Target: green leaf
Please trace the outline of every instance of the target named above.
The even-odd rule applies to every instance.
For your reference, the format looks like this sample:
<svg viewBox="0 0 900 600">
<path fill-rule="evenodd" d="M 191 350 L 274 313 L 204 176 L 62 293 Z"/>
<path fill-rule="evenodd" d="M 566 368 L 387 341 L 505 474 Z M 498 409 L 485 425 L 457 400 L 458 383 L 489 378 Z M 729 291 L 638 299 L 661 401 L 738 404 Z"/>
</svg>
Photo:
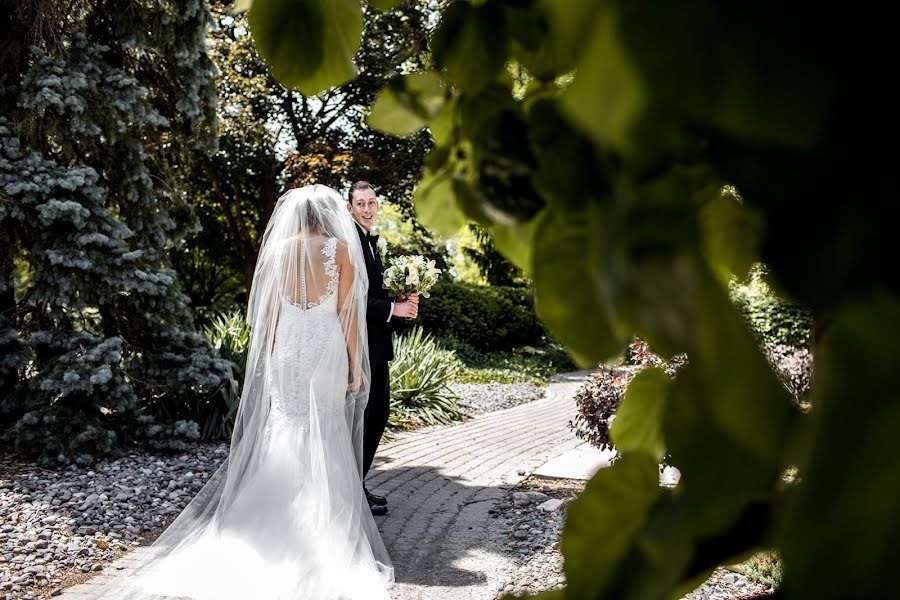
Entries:
<svg viewBox="0 0 900 600">
<path fill-rule="evenodd" d="M 452 237 L 461 227 L 467 223 L 467 219 L 459 209 L 457 205 L 451 177 L 446 169 L 436 173 L 427 168 L 414 193 L 414 204 L 418 218 L 424 225 L 433 229 L 446 238 Z"/>
<path fill-rule="evenodd" d="M 701 221 L 705 244 L 705 253 L 718 278 L 723 284 L 727 284 L 733 275 L 741 279 L 745 278 L 753 265 L 759 261 L 759 251 L 762 233 L 762 222 L 760 216 L 744 203 L 732 188 L 725 188 L 721 193 L 713 196 L 701 209 Z"/>
<path fill-rule="evenodd" d="M 587 1 L 575 2 L 561 2 L 557 0 L 539 0 L 531 6 L 531 12 L 536 13 L 548 30 L 548 36 L 553 49 L 551 52 L 563 62 L 570 64 L 570 69 L 575 66 L 575 62 L 589 42 L 593 25 L 600 3 Z"/>
<path fill-rule="evenodd" d="M 742 139 L 804 148 L 820 139 L 836 102 L 836 68 L 832 61 L 842 60 L 843 55 L 833 53 L 833 35 L 829 30 L 806 27 L 810 13 L 802 7 L 787 6 L 773 20 L 771 4 L 759 3 L 745 6 L 705 0 L 674 4 L 643 0 L 618 0 L 611 5 L 608 27 L 594 32 L 594 39 L 603 34 L 611 35 L 619 41 L 632 69 L 640 75 L 643 90 L 664 112 L 685 120 L 706 125 Z M 579 65 L 578 77 L 594 81 L 607 75 L 602 55 L 593 53 L 593 60 Z M 627 91 L 608 88 L 606 95 Z M 602 87 L 615 82 L 605 78 Z"/>
<path fill-rule="evenodd" d="M 441 146 L 448 147 L 453 143 L 454 125 L 456 116 L 456 103 L 455 98 L 448 99 L 443 108 L 429 123 L 429 128 L 436 146 Z"/>
<path fill-rule="evenodd" d="M 535 2 L 525 6 L 507 6 L 506 15 L 511 41 L 511 56 L 526 68 L 529 74 L 540 80 L 549 81 L 572 70 L 575 66 L 575 57 L 572 46 L 557 30 L 554 9 L 546 6 L 544 2 Z M 577 4 L 582 7 L 591 3 L 570 3 L 555 3 L 557 4 Z"/>
<path fill-rule="evenodd" d="M 248 16 L 250 27 L 260 53 L 270 66 L 276 79 L 287 87 L 295 88 L 307 96 L 315 95 L 353 79 L 357 72 L 352 60 L 360 45 L 364 22 L 361 4 L 356 0 L 255 0 Z"/>
<path fill-rule="evenodd" d="M 896 377 L 900 345 L 900 300 L 895 296 L 881 295 L 849 305 L 837 315 L 822 336 L 816 350 L 809 429 L 802 462 L 798 465 L 801 481 L 779 537 L 785 562 L 784 594 L 799 598 L 885 598 L 895 594 L 883 577 L 891 571 L 900 553 L 900 455 L 897 451 L 897 441 L 900 437 L 900 391 Z"/>
<path fill-rule="evenodd" d="M 444 10 L 440 23 L 432 36 L 431 47 L 435 62 L 446 74 L 447 79 L 467 92 L 475 93 L 487 87 L 495 78 L 506 62 L 506 26 L 502 1 L 489 0 L 478 6 L 466 1 L 456 1 Z"/>
<path fill-rule="evenodd" d="M 512 263 L 527 273 L 531 272 L 532 264 L 534 236 L 539 216 L 525 223 L 502 224 L 494 224 L 489 227 L 495 245 Z"/>
<path fill-rule="evenodd" d="M 583 493 L 570 504 L 565 524 L 562 548 L 567 585 L 566 597 L 579 599 L 613 597 L 608 593 L 612 583 L 626 565 L 626 560 L 633 549 L 638 535 L 648 522 L 649 512 L 660 496 L 658 464 L 654 459 L 642 453 L 623 456 L 611 467 L 601 470 L 591 479 Z"/>
<path fill-rule="evenodd" d="M 562 103 L 566 113 L 596 141 L 602 144 L 610 144 L 622 151 L 633 154 L 631 135 L 637 121 L 647 108 L 649 101 L 649 91 L 622 39 L 616 20 L 616 16 L 610 4 L 604 4 L 596 18 L 590 41 L 579 62 L 575 79 L 562 97 Z"/>
<path fill-rule="evenodd" d="M 612 182 L 607 168 L 593 143 L 573 127 L 561 114 L 558 99 L 546 99 L 535 102 L 530 108 L 528 114 L 528 125 L 533 147 L 538 157 L 540 166 L 534 176 L 534 182 L 544 196 L 561 208 L 575 208 L 580 210 L 590 200 L 604 200 L 612 195 Z"/>
<path fill-rule="evenodd" d="M 777 378 L 722 287 L 698 259 L 692 287 L 681 292 L 694 298 L 689 319 L 693 340 L 688 350 L 688 364 L 680 370 L 671 388 L 663 421 L 664 440 L 673 462 L 683 472 L 679 490 L 686 507 L 684 517 L 693 521 L 694 535 L 702 537 L 734 525 L 749 505 L 772 492 L 784 467 L 783 459 L 795 415 L 788 393 Z"/>
<path fill-rule="evenodd" d="M 598 232 L 603 231 L 600 207 L 591 207 L 581 214 L 549 211 L 538 220 L 535 233 L 533 265 L 532 270 L 535 288 L 537 313 L 558 339 L 566 345 L 580 364 L 587 366 L 617 354 L 623 349 L 628 337 L 626 332 L 616 332 L 606 310 L 606 299 L 601 293 L 600 273 L 602 262 Z"/>
<path fill-rule="evenodd" d="M 644 369 L 630 381 L 622 401 L 616 412 L 610 431 L 617 450 L 622 453 L 643 452 L 659 461 L 665 455 L 665 446 L 662 434 L 662 419 L 667 394 L 671 384 L 671 378 L 660 368 L 650 367 Z"/>
<path fill-rule="evenodd" d="M 446 100 L 446 93 L 439 76 L 431 71 L 399 77 L 390 82 L 377 96 L 368 119 L 370 125 L 376 129 L 393 135 L 402 136 L 409 135 L 424 127 L 441 112 Z"/>
</svg>

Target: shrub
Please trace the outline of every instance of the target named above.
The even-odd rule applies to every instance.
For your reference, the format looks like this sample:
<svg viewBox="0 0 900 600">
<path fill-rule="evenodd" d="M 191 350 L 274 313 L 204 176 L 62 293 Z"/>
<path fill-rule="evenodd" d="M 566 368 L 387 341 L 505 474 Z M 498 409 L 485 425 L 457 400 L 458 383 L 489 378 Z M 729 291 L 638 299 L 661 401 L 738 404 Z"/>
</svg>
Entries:
<svg viewBox="0 0 900 600">
<path fill-rule="evenodd" d="M 763 552 L 756 555 L 742 565 L 742 569 L 749 580 L 769 587 L 775 589 L 780 589 L 783 577 L 783 567 L 781 559 L 776 553 L 770 552 Z"/>
<path fill-rule="evenodd" d="M 442 346 L 455 352 L 464 367 L 455 381 L 462 383 L 526 383 L 540 385 L 545 383 L 554 375 L 576 369 L 572 360 L 562 347 L 555 343 L 549 343 L 540 347 L 525 346 L 502 352 L 484 352 L 464 342 L 452 339 L 439 340 Z"/>
<path fill-rule="evenodd" d="M 812 355 L 807 348 L 796 348 L 788 345 L 770 344 L 765 347 L 765 353 L 768 359 L 773 366 L 785 386 L 797 402 L 804 406 L 810 385 L 812 368 Z"/>
<path fill-rule="evenodd" d="M 461 367 L 456 355 L 451 351 L 442 349 L 430 335 L 424 335 L 421 327 L 416 327 L 404 335 L 394 335 L 395 356 L 390 366 L 391 396 L 391 407 L 390 424 L 395 427 L 408 427 L 446 423 L 463 418 L 457 407 L 457 397 L 448 386 L 457 376 Z"/>
<path fill-rule="evenodd" d="M 603 368 L 591 375 L 590 379 L 576 392 L 575 401 L 578 415 L 568 424 L 577 437 L 602 450 L 608 450 L 614 448 L 610 436 L 610 427 L 613 416 L 621 401 L 627 382 L 633 375 L 633 370 L 622 370 L 619 376 L 615 369 Z"/>
<path fill-rule="evenodd" d="M 420 325 L 428 332 L 439 338 L 454 338 L 481 350 L 503 350 L 516 347 L 540 345 L 545 337 L 545 330 L 535 314 L 533 293 L 530 288 L 508 287 L 488 287 L 456 282 L 445 282 L 438 283 L 431 291 L 431 298 L 422 300 L 419 313 Z"/>
<path fill-rule="evenodd" d="M 746 283 L 733 283 L 730 287 L 731 298 L 750 325 L 751 329 L 763 345 L 777 344 L 798 347 L 809 347 L 811 339 L 811 317 L 809 311 L 800 305 L 780 298 L 766 282 L 767 273 L 763 266 L 757 265 L 752 271 Z"/>
<path fill-rule="evenodd" d="M 630 345 L 625 360 L 628 366 L 616 368 L 603 368 L 592 374 L 590 379 L 577 391 L 575 398 L 577 415 L 569 424 L 576 436 L 603 450 L 614 449 L 610 434 L 610 426 L 630 380 L 642 369 L 648 366 L 660 367 L 671 377 L 688 361 L 684 355 L 675 356 L 671 361 L 667 361 L 650 351 L 646 343 L 639 339 L 634 339 Z"/>
<path fill-rule="evenodd" d="M 220 357 L 229 361 L 231 365 L 230 375 L 213 394 L 198 401 L 196 408 L 197 421 L 200 428 L 199 436 L 201 440 L 220 439 L 230 436 L 234 422 L 234 417 L 240 401 L 247 355 L 250 338 L 250 328 L 242 312 L 234 311 L 214 318 L 204 331 L 209 345 Z"/>
</svg>

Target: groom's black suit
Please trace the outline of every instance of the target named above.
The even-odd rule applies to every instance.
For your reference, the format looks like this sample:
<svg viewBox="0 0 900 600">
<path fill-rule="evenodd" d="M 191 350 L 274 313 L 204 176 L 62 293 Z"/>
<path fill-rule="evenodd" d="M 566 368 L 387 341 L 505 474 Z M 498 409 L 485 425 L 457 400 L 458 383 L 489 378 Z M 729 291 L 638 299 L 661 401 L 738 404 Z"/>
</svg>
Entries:
<svg viewBox="0 0 900 600">
<path fill-rule="evenodd" d="M 369 284 L 367 299 L 367 312 L 366 317 L 371 378 L 370 392 L 364 418 L 363 475 L 368 473 L 388 421 L 390 404 L 389 371 L 389 361 L 393 359 L 392 329 L 390 321 L 392 302 L 388 291 L 383 288 L 383 266 L 376 247 L 378 236 L 371 236 L 357 223 L 356 228 L 361 241 Z"/>
</svg>

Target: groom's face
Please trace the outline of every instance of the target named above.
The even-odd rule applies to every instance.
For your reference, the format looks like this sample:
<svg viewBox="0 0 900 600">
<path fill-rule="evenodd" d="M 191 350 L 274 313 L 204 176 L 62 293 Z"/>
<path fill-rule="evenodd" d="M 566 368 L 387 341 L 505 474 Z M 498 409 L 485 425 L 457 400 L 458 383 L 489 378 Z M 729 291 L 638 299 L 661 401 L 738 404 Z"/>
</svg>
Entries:
<svg viewBox="0 0 900 600">
<path fill-rule="evenodd" d="M 354 191 L 349 208 L 354 219 L 367 231 L 371 231 L 372 226 L 377 215 L 379 207 L 379 203 L 374 191 L 369 188 Z"/>
</svg>

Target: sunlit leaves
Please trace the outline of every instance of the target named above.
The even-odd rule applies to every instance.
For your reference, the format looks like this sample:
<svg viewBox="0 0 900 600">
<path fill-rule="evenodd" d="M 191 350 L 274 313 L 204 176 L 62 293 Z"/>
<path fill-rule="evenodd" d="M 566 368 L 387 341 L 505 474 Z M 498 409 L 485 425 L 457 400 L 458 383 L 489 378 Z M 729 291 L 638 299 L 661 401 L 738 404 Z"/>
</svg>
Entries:
<svg viewBox="0 0 900 600">
<path fill-rule="evenodd" d="M 363 27 L 362 5 L 357 0 L 255 0 L 248 15 L 250 27 L 260 52 L 269 64 L 275 77 L 285 86 L 296 88 L 305 95 L 315 95 L 352 79 L 357 72 L 352 60 L 360 44 Z"/>
<path fill-rule="evenodd" d="M 662 459 L 666 449 L 662 435 L 662 417 L 667 390 L 671 383 L 669 376 L 662 369 L 655 367 L 644 368 L 629 384 L 611 427 L 611 434 L 617 450 L 622 453 L 642 452 L 658 460 Z"/>
<path fill-rule="evenodd" d="M 381 91 L 376 99 L 369 117 L 369 123 L 372 127 L 393 135 L 404 136 L 411 134 L 426 126 L 439 114 L 445 103 L 447 95 L 439 76 L 431 72 L 425 72 L 397 78 Z"/>
<path fill-rule="evenodd" d="M 415 191 L 414 204 L 418 218 L 425 225 L 433 229 L 446 238 L 451 237 L 468 221 L 457 206 L 450 174 L 446 171 L 435 172 L 427 168 L 421 180 Z"/>
<path fill-rule="evenodd" d="M 565 598 L 580 599 L 614 597 L 608 593 L 615 578 L 630 567 L 629 554 L 640 531 L 647 525 L 650 509 L 661 494 L 657 462 L 647 455 L 639 453 L 624 456 L 611 467 L 600 471 L 588 484 L 582 495 L 571 503 L 566 520 L 562 549 L 565 559 L 565 571 L 568 582 Z"/>
</svg>

